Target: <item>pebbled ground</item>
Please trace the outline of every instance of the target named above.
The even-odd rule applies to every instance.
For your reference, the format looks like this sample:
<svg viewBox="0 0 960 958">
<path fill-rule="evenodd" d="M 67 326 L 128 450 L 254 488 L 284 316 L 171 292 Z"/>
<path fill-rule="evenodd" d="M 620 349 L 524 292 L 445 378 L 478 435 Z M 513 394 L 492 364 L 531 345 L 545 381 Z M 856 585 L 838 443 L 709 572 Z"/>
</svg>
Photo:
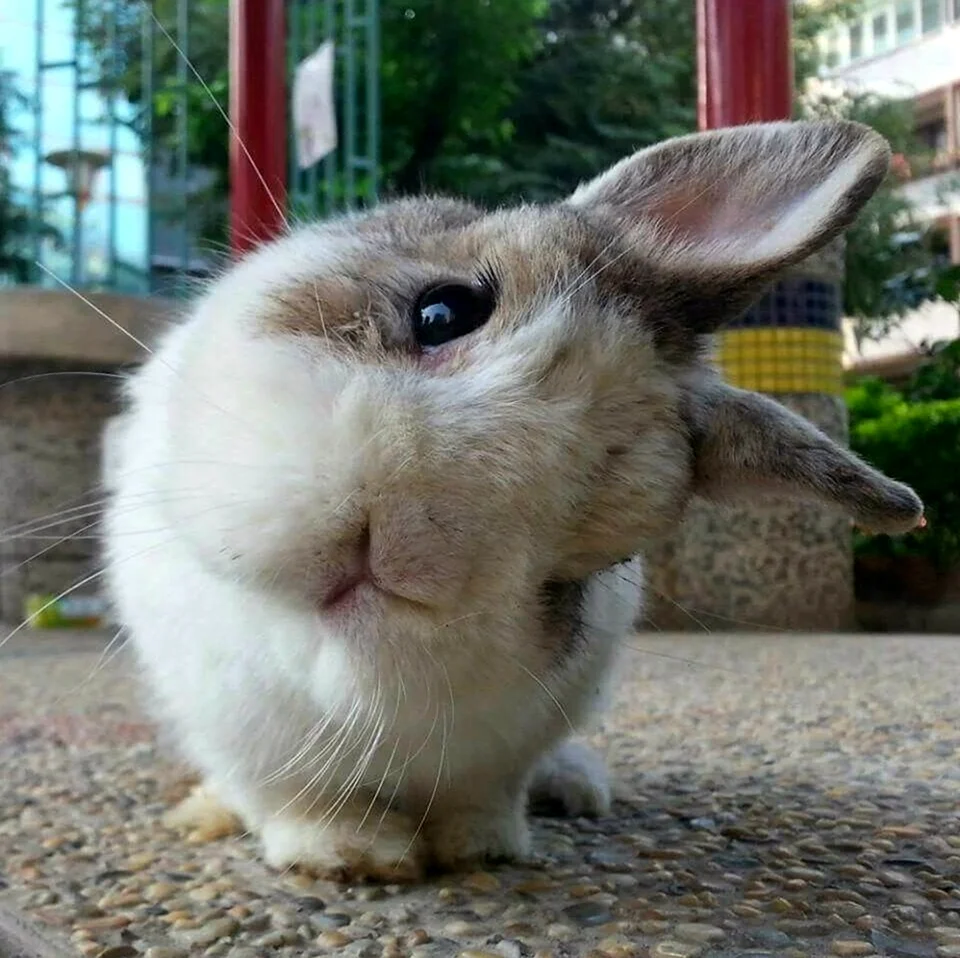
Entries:
<svg viewBox="0 0 960 958">
<path fill-rule="evenodd" d="M 599 738 L 616 770 L 619 797 L 612 818 L 596 823 L 538 821 L 536 831 L 542 864 L 446 878 L 417 888 L 346 888 L 271 873 L 260 864 L 248 839 L 190 846 L 158 823 L 179 779 L 136 707 L 141 697 L 126 654 L 97 633 L 21 633 L 0 650 L 0 904 L 15 909 L 54 945 L 100 958 L 341 955 L 345 958 L 512 958 L 586 956 L 593 958 L 703 958 L 891 955 L 903 958 L 960 958 L 960 694 L 960 638 L 711 634 L 635 636 L 623 666 L 619 700 Z M 33 933 L 0 907 L 0 955 L 40 953 Z"/>
</svg>

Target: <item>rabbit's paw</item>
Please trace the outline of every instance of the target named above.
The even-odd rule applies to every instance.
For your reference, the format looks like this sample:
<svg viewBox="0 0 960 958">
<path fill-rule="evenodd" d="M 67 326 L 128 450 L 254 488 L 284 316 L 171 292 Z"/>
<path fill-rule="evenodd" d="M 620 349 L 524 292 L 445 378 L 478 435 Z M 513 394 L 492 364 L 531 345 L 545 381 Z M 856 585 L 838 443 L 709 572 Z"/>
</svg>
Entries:
<svg viewBox="0 0 960 958">
<path fill-rule="evenodd" d="M 600 754 L 581 742 L 567 741 L 542 759 L 535 773 L 530 790 L 530 803 L 534 811 L 541 814 L 596 818 L 607 816 L 611 809 L 611 792 L 606 765 Z"/>
<path fill-rule="evenodd" d="M 279 870 L 295 868 L 319 878 L 345 883 L 370 880 L 391 883 L 417 881 L 423 875 L 423 858 L 421 845 L 411 824 L 401 815 L 389 812 L 381 818 L 380 812 L 364 817 L 365 808 L 356 814 L 343 809 L 333 821 L 323 822 L 286 814 L 268 820 L 262 828 L 261 837 L 267 864 Z"/>
<path fill-rule="evenodd" d="M 165 815 L 163 821 L 167 827 L 185 834 L 189 842 L 196 843 L 204 843 L 241 833 L 244 827 L 241 818 L 221 801 L 212 787 L 205 784 L 200 784 L 192 790 L 190 794 Z"/>
<path fill-rule="evenodd" d="M 445 870 L 458 870 L 475 864 L 521 860 L 529 857 L 531 844 L 529 829 L 522 801 L 515 801 L 502 806 L 476 807 L 449 809 L 428 825 L 428 836 L 435 865 Z"/>
</svg>

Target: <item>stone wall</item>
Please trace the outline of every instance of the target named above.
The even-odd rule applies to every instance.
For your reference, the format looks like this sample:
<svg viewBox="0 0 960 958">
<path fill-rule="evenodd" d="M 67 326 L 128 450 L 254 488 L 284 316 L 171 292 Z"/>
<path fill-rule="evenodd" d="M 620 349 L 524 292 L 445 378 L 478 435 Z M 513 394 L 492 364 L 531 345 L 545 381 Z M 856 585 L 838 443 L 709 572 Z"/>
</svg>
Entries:
<svg viewBox="0 0 960 958">
<path fill-rule="evenodd" d="M 100 497 L 99 482 L 100 436 L 103 425 L 116 408 L 117 381 L 109 371 L 51 362 L 9 361 L 0 364 L 0 529 L 0 621 L 17 623 L 22 620 L 25 597 L 32 592 L 61 592 L 98 570 L 98 546 L 96 538 L 97 501 Z M 78 595 L 98 592 L 95 580 L 77 590 Z"/>
</svg>

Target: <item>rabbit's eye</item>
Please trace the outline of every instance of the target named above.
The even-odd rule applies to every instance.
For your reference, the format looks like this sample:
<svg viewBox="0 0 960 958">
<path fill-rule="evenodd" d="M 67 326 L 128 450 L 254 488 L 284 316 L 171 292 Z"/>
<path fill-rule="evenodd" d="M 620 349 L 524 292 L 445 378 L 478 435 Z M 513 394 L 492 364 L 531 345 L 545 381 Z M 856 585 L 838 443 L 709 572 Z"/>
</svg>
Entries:
<svg viewBox="0 0 960 958">
<path fill-rule="evenodd" d="M 468 334 L 483 326 L 491 316 L 495 307 L 495 297 L 493 291 L 482 286 L 472 286 L 456 284 L 445 284 L 429 289 L 421 295 L 415 307 L 413 319 L 414 334 L 418 344 L 423 348 L 437 347 Z"/>
</svg>

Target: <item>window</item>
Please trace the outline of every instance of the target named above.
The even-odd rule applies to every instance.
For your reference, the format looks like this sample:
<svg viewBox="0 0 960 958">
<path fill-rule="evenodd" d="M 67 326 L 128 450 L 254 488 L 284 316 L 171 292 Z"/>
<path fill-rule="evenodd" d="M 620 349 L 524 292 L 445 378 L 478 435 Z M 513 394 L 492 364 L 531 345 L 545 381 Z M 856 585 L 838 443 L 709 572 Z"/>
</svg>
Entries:
<svg viewBox="0 0 960 958">
<path fill-rule="evenodd" d="M 874 17 L 872 21 L 873 53 L 881 53 L 885 51 L 889 48 L 888 15 L 885 13 Z"/>
<path fill-rule="evenodd" d="M 849 30 L 849 34 L 850 56 L 851 60 L 859 60 L 863 55 L 863 24 L 859 22 L 852 25 Z M 955 1 L 960 4 L 960 0 Z"/>
<path fill-rule="evenodd" d="M 896 41 L 898 46 L 909 42 L 916 34 L 915 6 L 912 0 L 900 1 L 896 8 Z"/>
<path fill-rule="evenodd" d="M 947 141 L 945 120 L 940 120 L 920 126 L 916 132 L 917 138 L 923 145 L 927 149 L 936 152 L 946 149 Z"/>
<path fill-rule="evenodd" d="M 935 31 L 941 27 L 943 22 L 943 5 L 942 0 L 922 0 L 921 5 L 921 27 L 924 34 Z"/>
</svg>

